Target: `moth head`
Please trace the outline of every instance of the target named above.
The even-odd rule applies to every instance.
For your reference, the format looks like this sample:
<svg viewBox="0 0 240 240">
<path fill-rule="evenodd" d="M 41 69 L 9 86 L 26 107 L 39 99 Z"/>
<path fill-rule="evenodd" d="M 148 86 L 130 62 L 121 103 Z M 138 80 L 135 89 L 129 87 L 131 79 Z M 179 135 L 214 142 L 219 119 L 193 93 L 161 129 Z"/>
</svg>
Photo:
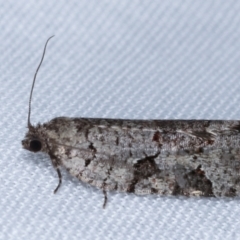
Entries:
<svg viewBox="0 0 240 240">
<path fill-rule="evenodd" d="M 46 142 L 41 134 L 37 133 L 37 130 L 39 129 L 34 129 L 34 127 L 32 127 L 26 135 L 24 139 L 23 141 L 22 139 L 22 144 L 23 148 L 32 152 L 40 152 L 40 151 L 44 152 L 46 148 L 45 143 L 46 145 Z"/>
<path fill-rule="evenodd" d="M 40 140 L 36 138 L 34 140 L 34 138 L 30 140 L 26 140 L 26 139 L 22 141 L 23 148 L 24 148 L 32 152 L 38 152 L 42 150 L 42 144 L 41 140 Z"/>
</svg>

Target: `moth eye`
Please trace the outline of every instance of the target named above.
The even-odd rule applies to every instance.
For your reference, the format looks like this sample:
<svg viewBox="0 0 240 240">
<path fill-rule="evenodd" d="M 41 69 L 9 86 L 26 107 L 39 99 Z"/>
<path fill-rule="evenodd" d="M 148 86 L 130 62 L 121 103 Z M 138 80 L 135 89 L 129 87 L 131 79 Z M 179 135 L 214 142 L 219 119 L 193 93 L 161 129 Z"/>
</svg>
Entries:
<svg viewBox="0 0 240 240">
<path fill-rule="evenodd" d="M 32 140 L 30 143 L 30 150 L 34 152 L 37 152 L 41 150 L 42 148 L 42 143 L 38 140 Z"/>
</svg>

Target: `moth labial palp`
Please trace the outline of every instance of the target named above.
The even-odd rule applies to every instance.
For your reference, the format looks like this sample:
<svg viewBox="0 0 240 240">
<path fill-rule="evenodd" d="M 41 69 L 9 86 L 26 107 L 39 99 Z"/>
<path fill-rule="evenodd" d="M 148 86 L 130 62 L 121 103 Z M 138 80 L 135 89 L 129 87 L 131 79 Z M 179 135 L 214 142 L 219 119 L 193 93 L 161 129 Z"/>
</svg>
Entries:
<svg viewBox="0 0 240 240">
<path fill-rule="evenodd" d="M 210 120 L 142 120 L 87 118 L 77 118 L 59 117 L 42 124 L 32 125 L 30 120 L 31 112 L 31 100 L 36 77 L 45 55 L 47 44 L 51 37 L 46 42 L 41 60 L 34 76 L 29 100 L 28 131 L 22 143 L 24 149 L 34 152 L 44 152 L 48 154 L 54 167 L 58 173 L 59 182 L 54 192 L 59 189 L 62 179 L 60 170 L 62 166 L 73 176 L 84 182 L 101 189 L 104 194 L 104 208 L 107 202 L 107 191 L 115 191 L 134 193 L 140 195 L 150 194 L 217 197 L 231 197 L 240 196 L 240 121 Z"/>
</svg>

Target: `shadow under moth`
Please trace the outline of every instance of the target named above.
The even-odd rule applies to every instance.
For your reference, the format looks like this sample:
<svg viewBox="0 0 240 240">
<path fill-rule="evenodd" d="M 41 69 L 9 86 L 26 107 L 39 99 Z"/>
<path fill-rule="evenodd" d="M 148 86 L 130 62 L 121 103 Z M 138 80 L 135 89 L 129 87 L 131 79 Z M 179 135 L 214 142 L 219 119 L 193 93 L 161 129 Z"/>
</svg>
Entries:
<svg viewBox="0 0 240 240">
<path fill-rule="evenodd" d="M 32 94 L 37 74 L 43 60 L 48 42 L 53 36 L 46 42 L 41 60 L 34 76 L 30 96 L 28 118 L 28 131 L 22 143 L 24 149 L 34 152 L 44 152 L 48 154 L 58 175 L 59 181 L 54 193 L 58 190 L 62 181 L 60 168 L 64 167 L 72 175 L 84 182 L 101 189 L 104 194 L 103 208 L 107 201 L 107 192 L 115 190 L 122 192 L 134 193 L 138 195 L 150 194 L 219 197 L 229 197 L 240 196 L 240 121 L 208 120 L 137 120 L 58 117 L 46 123 L 33 126 L 30 121 Z"/>
</svg>

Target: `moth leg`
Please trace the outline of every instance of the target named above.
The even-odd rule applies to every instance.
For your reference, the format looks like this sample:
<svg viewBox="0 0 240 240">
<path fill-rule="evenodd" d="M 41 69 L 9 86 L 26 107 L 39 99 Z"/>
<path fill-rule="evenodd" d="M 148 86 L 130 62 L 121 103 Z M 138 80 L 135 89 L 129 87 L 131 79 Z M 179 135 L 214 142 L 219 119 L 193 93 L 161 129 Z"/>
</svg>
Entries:
<svg viewBox="0 0 240 240">
<path fill-rule="evenodd" d="M 56 168 L 56 170 L 58 174 L 59 181 L 57 186 L 55 190 L 54 191 L 54 195 L 56 193 L 61 185 L 62 181 L 62 176 L 59 168 Z"/>
<path fill-rule="evenodd" d="M 103 208 L 103 210 L 106 206 L 108 198 L 107 197 L 107 191 L 103 188 L 104 199 Z"/>
</svg>

